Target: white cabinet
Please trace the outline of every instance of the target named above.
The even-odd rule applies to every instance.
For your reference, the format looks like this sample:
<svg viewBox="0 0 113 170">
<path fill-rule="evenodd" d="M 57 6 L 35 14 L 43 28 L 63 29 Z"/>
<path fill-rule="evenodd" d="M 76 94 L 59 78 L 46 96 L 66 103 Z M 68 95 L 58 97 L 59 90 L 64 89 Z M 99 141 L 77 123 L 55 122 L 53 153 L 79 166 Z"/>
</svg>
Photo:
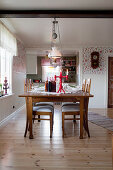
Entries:
<svg viewBox="0 0 113 170">
<path fill-rule="evenodd" d="M 26 59 L 26 63 L 27 71 L 26 70 L 27 74 L 37 74 L 37 56 L 35 55 L 27 55 Z"/>
</svg>

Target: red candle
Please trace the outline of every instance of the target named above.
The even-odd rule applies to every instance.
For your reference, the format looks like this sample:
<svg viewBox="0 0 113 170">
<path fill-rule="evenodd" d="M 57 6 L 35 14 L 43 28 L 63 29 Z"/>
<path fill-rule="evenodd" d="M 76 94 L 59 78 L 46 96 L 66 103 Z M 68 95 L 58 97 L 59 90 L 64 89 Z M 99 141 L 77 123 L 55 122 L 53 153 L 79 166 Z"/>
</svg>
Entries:
<svg viewBox="0 0 113 170">
<path fill-rule="evenodd" d="M 66 75 L 68 75 L 68 70 L 67 68 Z"/>
</svg>

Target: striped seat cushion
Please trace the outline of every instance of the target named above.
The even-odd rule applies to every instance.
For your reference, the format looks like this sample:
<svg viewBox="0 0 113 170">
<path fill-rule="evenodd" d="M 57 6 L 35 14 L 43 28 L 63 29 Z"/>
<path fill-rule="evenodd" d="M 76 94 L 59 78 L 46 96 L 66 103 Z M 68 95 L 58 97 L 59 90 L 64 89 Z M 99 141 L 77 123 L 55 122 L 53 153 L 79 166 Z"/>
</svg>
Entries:
<svg viewBox="0 0 113 170">
<path fill-rule="evenodd" d="M 44 106 L 49 105 L 53 107 L 54 107 L 54 103 L 50 102 L 37 102 L 39 103 L 34 103 L 34 106 L 43 106 L 46 105 Z"/>
<path fill-rule="evenodd" d="M 48 105 L 49 106 L 45 105 L 47 106 L 34 106 L 33 109 L 34 113 L 35 111 L 38 112 L 52 112 L 54 115 L 54 108 L 53 107 Z"/>
<path fill-rule="evenodd" d="M 80 107 L 75 105 L 72 105 L 68 106 L 63 106 L 62 108 L 62 112 L 79 112 L 80 111 Z"/>
<path fill-rule="evenodd" d="M 80 103 L 79 102 L 73 103 L 75 102 L 63 102 L 62 104 L 62 108 L 64 106 L 71 106 L 75 105 L 76 106 L 80 106 Z"/>
</svg>

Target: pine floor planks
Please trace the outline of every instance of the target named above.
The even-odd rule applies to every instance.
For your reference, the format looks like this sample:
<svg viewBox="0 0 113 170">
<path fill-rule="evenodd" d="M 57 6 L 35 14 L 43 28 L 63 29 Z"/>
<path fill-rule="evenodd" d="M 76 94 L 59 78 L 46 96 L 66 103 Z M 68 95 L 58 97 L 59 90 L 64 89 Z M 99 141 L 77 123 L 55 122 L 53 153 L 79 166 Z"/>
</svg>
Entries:
<svg viewBox="0 0 113 170">
<path fill-rule="evenodd" d="M 103 128 L 89 122 L 89 127 L 91 136 L 89 139 L 84 132 L 84 139 L 79 139 L 79 121 L 75 124 L 71 121 L 65 121 L 65 128 L 66 136 L 63 140 L 62 135 L 62 131 L 61 112 L 59 106 L 56 106 L 55 109 L 54 123 L 53 132 L 53 137 L 51 140 L 49 137 L 49 121 L 43 121 L 39 123 L 35 120 L 34 129 L 34 139 L 30 140 L 28 136 L 24 139 L 25 119 L 25 109 L 24 109 L 2 126 L 0 128 L 0 170 L 59 170 L 83 170 L 92 169 L 101 170 L 112 170 L 112 147 L 111 132 Z M 112 109 L 92 109 L 91 111 L 113 118 L 113 113 Z"/>
</svg>

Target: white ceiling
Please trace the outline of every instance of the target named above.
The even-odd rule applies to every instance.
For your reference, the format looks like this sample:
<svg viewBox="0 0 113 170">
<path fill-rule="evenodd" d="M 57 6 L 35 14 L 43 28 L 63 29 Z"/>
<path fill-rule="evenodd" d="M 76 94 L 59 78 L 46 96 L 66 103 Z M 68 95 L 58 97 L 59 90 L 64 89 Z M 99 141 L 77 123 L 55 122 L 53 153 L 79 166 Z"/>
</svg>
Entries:
<svg viewBox="0 0 113 170">
<path fill-rule="evenodd" d="M 73 48 L 87 46 L 113 46 L 113 19 L 92 19 L 80 18 L 82 19 L 76 18 L 60 18 L 59 20 L 58 18 L 60 29 L 61 40 L 63 48 L 67 49 L 68 48 Z M 43 48 L 47 49 L 50 48 L 51 42 L 52 19 L 48 18 L 10 18 L 9 20 L 16 31 L 15 32 L 17 37 L 22 40 L 26 48 L 33 48 L 35 47 L 39 49 Z M 0 0 L 0 9 L 44 9 L 69 9 L 67 10 L 76 9 L 82 9 L 80 10 L 87 9 L 100 9 L 98 10 L 107 9 L 113 9 L 113 0 Z"/>
<path fill-rule="evenodd" d="M 69 18 L 60 18 L 56 20 L 58 20 L 60 29 L 61 42 L 63 47 L 78 47 L 94 45 L 95 46 L 99 45 L 100 46 L 113 46 L 113 19 L 89 19 Z M 23 42 L 25 46 L 25 47 L 30 48 L 36 47 L 41 48 L 50 47 L 51 43 L 52 22 L 52 19 L 48 18 L 10 18 L 9 20 L 13 26 L 15 28 L 17 37 L 19 37 Z"/>
<path fill-rule="evenodd" d="M 113 9 L 113 0 L 0 0 L 0 9 Z"/>
</svg>

